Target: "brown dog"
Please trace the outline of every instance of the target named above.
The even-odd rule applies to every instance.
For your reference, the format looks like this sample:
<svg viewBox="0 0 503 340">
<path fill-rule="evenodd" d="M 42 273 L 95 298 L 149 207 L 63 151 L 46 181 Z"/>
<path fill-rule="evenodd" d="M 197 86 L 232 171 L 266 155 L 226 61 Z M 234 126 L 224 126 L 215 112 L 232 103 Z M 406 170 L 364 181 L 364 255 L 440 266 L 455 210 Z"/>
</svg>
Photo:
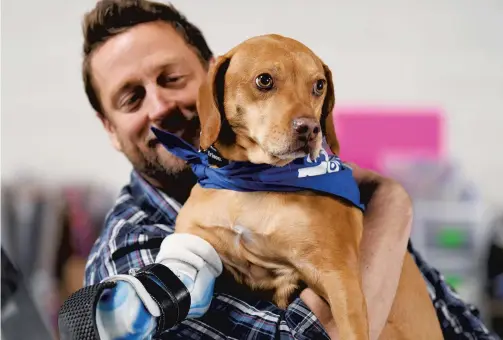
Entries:
<svg viewBox="0 0 503 340">
<path fill-rule="evenodd" d="M 329 303 L 341 339 L 369 339 L 369 333 L 365 299 L 362 292 L 359 265 L 359 247 L 363 225 L 362 211 L 355 207 L 331 196 L 305 191 L 285 193 L 275 192 L 243 192 L 215 189 L 206 189 L 197 184 L 179 214 L 175 232 L 195 234 L 207 240 L 219 253 L 227 270 L 232 273 L 237 281 L 256 289 L 274 290 L 274 302 L 282 308 L 286 307 L 290 296 L 302 280 Z M 321 153 L 323 133 L 332 152 L 339 153 L 339 145 L 332 121 L 332 113 L 335 101 L 331 71 L 309 48 L 294 40 L 276 35 L 267 35 L 249 39 L 218 59 L 211 68 L 207 82 L 201 86 L 198 107 L 201 124 L 200 148 L 205 150 L 212 146 L 227 160 L 284 166 L 296 159 L 308 155 L 314 159 Z M 407 254 L 397 294 L 387 325 L 381 339 L 442 339 L 440 328 L 423 279 L 412 258 Z"/>
</svg>

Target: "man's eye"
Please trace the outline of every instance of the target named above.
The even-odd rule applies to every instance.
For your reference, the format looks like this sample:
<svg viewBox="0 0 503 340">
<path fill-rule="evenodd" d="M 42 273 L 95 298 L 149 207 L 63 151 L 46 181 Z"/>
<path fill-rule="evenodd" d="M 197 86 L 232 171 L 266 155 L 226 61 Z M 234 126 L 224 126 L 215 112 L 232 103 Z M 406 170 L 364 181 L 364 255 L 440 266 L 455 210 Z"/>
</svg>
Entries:
<svg viewBox="0 0 503 340">
<path fill-rule="evenodd" d="M 175 85 L 183 81 L 184 77 L 180 75 L 162 75 L 161 77 L 160 75 L 158 82 L 160 86 L 173 85 Z"/>
<path fill-rule="evenodd" d="M 141 88 L 137 88 L 139 89 L 136 89 L 132 92 L 126 95 L 121 102 L 121 107 L 128 109 L 132 109 L 137 106 L 139 102 L 143 99 L 145 92 L 145 90 Z"/>
</svg>

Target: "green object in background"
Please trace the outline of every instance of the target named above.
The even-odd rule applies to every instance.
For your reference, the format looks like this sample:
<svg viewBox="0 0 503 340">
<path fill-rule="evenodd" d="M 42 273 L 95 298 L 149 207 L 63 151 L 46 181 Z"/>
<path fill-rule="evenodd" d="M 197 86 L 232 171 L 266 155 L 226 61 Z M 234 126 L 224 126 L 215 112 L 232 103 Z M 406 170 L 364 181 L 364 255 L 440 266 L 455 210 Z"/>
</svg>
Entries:
<svg viewBox="0 0 503 340">
<path fill-rule="evenodd" d="M 446 277 L 445 275 L 445 280 L 450 286 L 456 290 L 461 286 L 463 280 L 460 276 L 456 275 L 447 275 Z"/>
<path fill-rule="evenodd" d="M 452 228 L 444 228 L 438 232 L 437 237 L 437 241 L 439 245 L 449 248 L 457 248 L 463 246 L 466 242 L 466 231 L 458 229 Z"/>
</svg>

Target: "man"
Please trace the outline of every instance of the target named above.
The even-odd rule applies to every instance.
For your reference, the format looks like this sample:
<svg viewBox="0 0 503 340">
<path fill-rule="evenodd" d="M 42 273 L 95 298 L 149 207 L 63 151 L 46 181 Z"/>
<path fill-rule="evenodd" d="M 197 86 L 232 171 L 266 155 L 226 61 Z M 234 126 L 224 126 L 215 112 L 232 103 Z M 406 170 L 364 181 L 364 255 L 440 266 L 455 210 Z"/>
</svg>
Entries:
<svg viewBox="0 0 503 340">
<path fill-rule="evenodd" d="M 188 287 L 192 300 L 187 320 L 160 330 L 163 337 L 176 336 L 194 339 L 246 338 L 287 339 L 337 338 L 336 326 L 325 303 L 307 288 L 284 310 L 280 310 L 269 301 L 219 278 L 212 300 L 204 303 L 205 289 L 212 293 L 213 281 L 221 273 L 221 264 L 204 241 L 192 238 L 182 242 L 172 234 L 177 213 L 195 183 L 194 177 L 185 163 L 165 150 L 151 133 L 151 126 L 167 130 L 197 146 L 199 127 L 195 105 L 199 86 L 214 58 L 201 32 L 172 7 L 143 0 L 102 0 L 85 16 L 83 77 L 88 98 L 116 149 L 124 154 L 133 166 L 130 183 L 123 188 L 115 206 L 107 217 L 104 229 L 91 252 L 86 268 L 85 285 L 90 286 L 117 276 L 134 287 L 141 298 L 141 284 L 127 276 L 155 262 L 165 265 Z M 355 175 L 368 206 L 365 216 L 361 253 L 364 292 L 368 306 L 371 339 L 377 339 L 385 323 L 396 291 L 404 254 L 407 248 L 411 221 L 411 203 L 405 191 L 397 183 L 356 167 Z M 426 280 L 446 338 L 489 339 L 490 335 L 478 317 L 478 312 L 471 306 L 464 304 L 446 284 L 435 270 L 427 266 L 409 245 Z M 103 296 L 97 319 L 103 333 L 117 326 L 118 315 L 107 316 L 105 302 L 110 300 L 111 293 Z M 202 249 L 208 257 L 201 256 L 200 266 L 187 266 L 188 258 Z M 142 301 L 147 310 L 142 312 L 150 318 L 156 312 L 143 295 Z M 152 335 L 153 324 L 147 322 L 141 331 Z M 207 281 L 200 279 L 202 271 L 208 272 Z M 197 312 L 195 301 L 202 303 L 202 311 Z M 156 319 L 164 325 L 166 320 Z"/>
</svg>

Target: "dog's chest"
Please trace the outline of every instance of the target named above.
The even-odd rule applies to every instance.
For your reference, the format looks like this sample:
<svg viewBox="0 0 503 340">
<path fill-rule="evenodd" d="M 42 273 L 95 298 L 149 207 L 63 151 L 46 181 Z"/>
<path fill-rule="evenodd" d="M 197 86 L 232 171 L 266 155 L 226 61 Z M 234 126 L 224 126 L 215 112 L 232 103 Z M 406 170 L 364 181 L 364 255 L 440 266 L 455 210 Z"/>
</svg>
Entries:
<svg viewBox="0 0 503 340">
<path fill-rule="evenodd" d="M 308 192 L 282 193 L 270 192 L 240 192 L 225 190 L 203 189 L 199 188 L 199 192 L 193 192 L 193 197 L 197 203 L 198 219 L 198 224 L 205 227 L 225 227 L 244 237 L 254 237 L 252 235 L 271 236 L 279 232 L 301 232 L 314 222 L 320 215 L 320 210 L 316 209 L 316 206 L 320 207 L 320 201 L 326 201 L 327 198 L 320 197 Z"/>
</svg>

